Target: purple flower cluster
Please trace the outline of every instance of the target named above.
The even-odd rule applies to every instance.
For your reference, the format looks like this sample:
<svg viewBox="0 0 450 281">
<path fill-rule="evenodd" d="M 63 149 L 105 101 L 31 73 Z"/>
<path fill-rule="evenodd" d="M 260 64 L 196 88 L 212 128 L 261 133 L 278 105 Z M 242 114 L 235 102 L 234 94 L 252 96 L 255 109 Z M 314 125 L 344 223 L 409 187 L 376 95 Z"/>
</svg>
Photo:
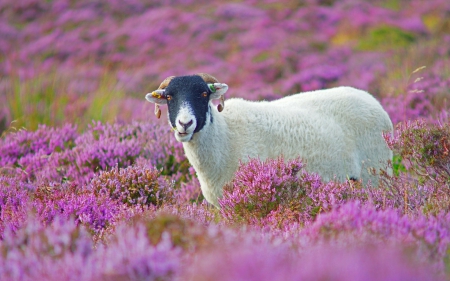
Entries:
<svg viewBox="0 0 450 281">
<path fill-rule="evenodd" d="M 104 194 L 113 199 L 118 200 L 125 204 L 146 206 L 151 204 L 154 205 L 161 205 L 163 201 L 170 201 L 170 196 L 171 186 L 161 178 L 159 178 L 160 172 L 150 167 L 143 167 L 135 165 L 124 168 L 115 167 L 108 171 L 103 171 L 91 181 L 91 187 L 95 192 L 97 194 Z"/>
<path fill-rule="evenodd" d="M 180 251 L 173 246 L 168 235 L 164 235 L 158 244 L 152 246 L 143 225 L 132 228 L 120 225 L 107 245 L 94 245 L 91 235 L 84 229 L 79 227 L 71 220 L 58 219 L 44 228 L 38 221 L 30 218 L 24 228 L 14 235 L 7 234 L 1 242 L 0 247 L 2 254 L 0 258 L 0 279 L 5 280 L 143 280 L 167 280 L 178 271 L 180 264 Z"/>
<path fill-rule="evenodd" d="M 435 271 L 417 258 L 411 257 L 398 245 L 393 245 L 389 247 L 376 241 L 345 245 L 338 243 L 323 242 L 304 247 L 300 247 L 297 251 L 292 249 L 292 245 L 285 243 L 275 243 L 267 241 L 254 241 L 245 239 L 237 245 L 233 243 L 226 243 L 219 245 L 219 249 L 213 252 L 209 251 L 201 252 L 190 267 L 186 269 L 184 274 L 180 280 L 256 280 L 378 280 L 443 280 L 443 278 L 436 275 Z"/>
<path fill-rule="evenodd" d="M 8 134 L 8 136 L 0 140 L 0 144 L 2 148 L 0 152 L 0 166 L 4 169 L 15 169 L 17 174 L 21 174 L 25 178 L 34 178 L 36 173 L 46 164 L 53 153 L 60 153 L 75 146 L 74 142 L 78 135 L 75 126 L 70 125 L 66 125 L 61 128 L 49 128 L 42 124 L 36 131 L 30 131 L 22 130 Z"/>
<path fill-rule="evenodd" d="M 385 137 L 390 148 L 397 153 L 407 167 L 413 172 L 424 179 L 437 181 L 442 184 L 450 184 L 450 123 L 432 124 L 428 125 L 422 120 L 400 123 L 397 129 L 397 135 L 393 137 L 386 135 Z"/>
<path fill-rule="evenodd" d="M 176 197 L 188 201 L 198 197 L 199 187 L 196 181 L 188 182 L 195 176 L 184 156 L 180 145 L 169 138 L 168 132 L 150 124 L 138 123 L 127 125 L 117 123 L 113 124 L 103 124 L 98 122 L 90 125 L 86 131 L 80 134 L 76 130 L 75 126 L 69 125 L 59 128 L 49 128 L 42 125 L 37 131 L 27 131 L 23 130 L 9 133 L 0 140 L 0 158 L 1 164 L 0 177 L 0 237 L 7 228 L 15 231 L 21 227 L 29 212 L 35 212 L 42 223 L 49 224 L 57 217 L 68 219 L 73 217 L 78 224 L 83 224 L 100 236 L 120 219 L 142 211 L 139 206 L 161 205 L 162 201 L 169 202 L 174 196 L 172 190 L 174 184 L 183 191 Z M 183 181 L 183 188 L 179 187 Z"/>
<path fill-rule="evenodd" d="M 6 229 L 9 229 L 14 232 L 19 229 L 26 218 L 28 196 L 27 191 L 29 185 L 20 181 L 13 177 L 6 176 L 0 175 L 0 219 L 0 238 Z"/>
<path fill-rule="evenodd" d="M 241 165 L 233 181 L 224 187 L 223 197 L 219 201 L 221 208 L 221 214 L 228 222 L 245 222 L 249 224 L 279 228 L 289 227 L 292 223 L 304 225 L 312 222 L 319 213 L 330 211 L 333 207 L 353 199 L 368 201 L 371 196 L 369 189 L 364 189 L 359 182 L 337 183 L 332 181 L 328 183 L 322 181 L 317 174 L 307 172 L 299 159 L 286 161 L 282 158 L 274 160 L 261 161 L 257 159 L 252 159 L 247 163 Z"/>
<path fill-rule="evenodd" d="M 419 248 L 418 256 L 425 260 L 427 259 L 437 261 L 439 266 L 442 266 L 442 259 L 446 254 L 450 240 L 449 214 L 427 217 L 423 215 L 417 215 L 413 217 L 399 215 L 399 213 L 392 209 L 380 211 L 370 204 L 363 205 L 356 201 L 350 203 L 344 204 L 325 214 L 321 214 L 313 224 L 305 230 L 305 234 L 309 239 L 318 240 L 326 239 L 324 240 L 347 239 L 349 243 L 356 241 L 384 241 L 385 243 L 394 242 L 408 243 L 415 247 Z"/>
<path fill-rule="evenodd" d="M 168 176 L 177 182 L 192 178 L 193 174 L 183 153 L 181 145 L 174 140 L 166 129 L 146 123 L 119 124 L 121 123 L 107 124 L 94 121 L 83 134 L 77 134 L 75 126 L 67 125 L 61 128 L 47 128 L 43 125 L 36 131 L 19 131 L 7 134 L 4 138 L 0 139 L 0 145 L 2 149 L 0 153 L 0 164 L 3 170 L 13 170 L 15 174 L 21 174 L 23 179 L 59 183 L 68 181 L 80 184 L 87 184 L 96 172 L 107 170 L 113 167 L 126 167 L 136 163 L 148 164 L 158 169 L 163 168 L 163 175 Z"/>
<path fill-rule="evenodd" d="M 219 199 L 219 203 L 222 216 L 230 220 L 242 220 L 250 223 L 254 223 L 259 219 L 267 216 L 278 209 L 280 205 L 291 203 L 286 201 L 300 201 L 301 193 L 295 186 L 296 180 L 296 175 L 303 166 L 300 160 L 291 160 L 286 163 L 282 157 L 276 160 L 271 160 L 265 163 L 256 159 L 251 160 L 245 165 L 241 164 L 233 182 L 225 186 L 223 198 Z"/>
<path fill-rule="evenodd" d="M 224 187 L 223 198 L 219 200 L 221 208 L 220 212 L 225 222 L 233 223 L 244 223 L 274 230 L 286 230 L 300 226 L 309 225 L 314 222 L 318 215 L 328 212 L 346 203 L 356 201 L 373 205 L 376 210 L 393 210 L 399 215 L 419 216 L 425 214 L 433 214 L 437 215 L 448 212 L 449 196 L 448 176 L 437 178 L 425 178 L 423 173 L 420 178 L 414 178 L 412 174 L 389 175 L 386 171 L 382 174 L 379 188 L 365 188 L 359 182 L 349 181 L 344 183 L 330 182 L 324 182 L 315 174 L 305 171 L 302 163 L 298 160 L 285 161 L 281 158 L 276 160 L 268 160 L 264 162 L 254 159 L 245 164 L 241 165 L 234 180 Z M 418 145 L 420 140 L 415 139 L 411 141 Z M 432 169 L 432 164 L 426 164 L 427 169 Z M 413 144 L 409 144 L 410 150 Z"/>
</svg>

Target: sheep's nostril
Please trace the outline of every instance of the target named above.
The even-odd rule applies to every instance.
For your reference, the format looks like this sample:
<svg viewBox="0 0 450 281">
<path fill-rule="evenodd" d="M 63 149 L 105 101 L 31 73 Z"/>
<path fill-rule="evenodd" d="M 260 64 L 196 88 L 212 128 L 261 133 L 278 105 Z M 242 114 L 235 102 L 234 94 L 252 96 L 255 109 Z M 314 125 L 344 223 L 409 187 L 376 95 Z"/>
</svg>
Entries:
<svg viewBox="0 0 450 281">
<path fill-rule="evenodd" d="M 188 121 L 190 122 L 184 123 L 179 120 L 180 121 L 178 121 L 181 126 L 186 130 L 188 128 L 193 124 L 193 120 Z"/>
</svg>

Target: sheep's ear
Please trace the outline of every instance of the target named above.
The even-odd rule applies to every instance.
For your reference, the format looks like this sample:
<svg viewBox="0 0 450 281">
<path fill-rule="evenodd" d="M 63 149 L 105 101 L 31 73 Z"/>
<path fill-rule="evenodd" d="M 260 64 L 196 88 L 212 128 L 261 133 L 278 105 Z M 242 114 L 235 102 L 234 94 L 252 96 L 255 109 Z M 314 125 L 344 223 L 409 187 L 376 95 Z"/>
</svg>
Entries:
<svg viewBox="0 0 450 281">
<path fill-rule="evenodd" d="M 208 84 L 208 86 L 212 93 L 210 97 L 210 99 L 218 99 L 227 92 L 228 88 L 228 85 L 223 83 L 215 83 L 213 84 Z"/>
<path fill-rule="evenodd" d="M 159 104 L 159 105 L 166 104 L 167 104 L 167 100 L 164 89 L 159 89 L 147 94 L 146 93 L 145 99 L 146 97 L 146 100 L 152 103 Z"/>
<path fill-rule="evenodd" d="M 210 100 L 215 99 L 220 99 L 220 103 L 217 107 L 217 108 L 219 112 L 223 111 L 224 105 L 224 95 L 227 91 L 228 89 L 228 85 L 223 83 L 215 83 L 213 84 L 208 84 L 208 86 L 212 93 L 210 96 Z"/>
<path fill-rule="evenodd" d="M 159 105 L 163 104 L 167 104 L 167 98 L 165 94 L 165 90 L 163 89 L 159 89 L 149 93 L 145 96 L 146 100 L 155 104 L 155 110 L 154 112 L 158 119 L 160 118 L 161 114 L 161 109 L 160 111 Z"/>
</svg>

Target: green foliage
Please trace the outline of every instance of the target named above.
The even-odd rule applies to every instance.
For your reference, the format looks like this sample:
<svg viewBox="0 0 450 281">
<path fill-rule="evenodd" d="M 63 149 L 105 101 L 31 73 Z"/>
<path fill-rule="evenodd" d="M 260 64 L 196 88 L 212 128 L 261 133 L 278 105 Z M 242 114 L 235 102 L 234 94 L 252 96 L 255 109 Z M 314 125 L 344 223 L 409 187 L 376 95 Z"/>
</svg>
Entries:
<svg viewBox="0 0 450 281">
<path fill-rule="evenodd" d="M 407 171 L 405 167 L 402 162 L 402 157 L 399 155 L 394 155 L 393 157 L 392 164 L 393 172 L 395 176 L 399 176 L 401 172 L 402 173 L 403 173 Z"/>
<path fill-rule="evenodd" d="M 408 32 L 396 27 L 383 25 L 383 26 L 373 28 L 369 31 L 367 35 L 362 37 L 359 42 L 357 49 L 365 51 L 382 50 L 388 48 L 388 49 L 397 48 L 403 48 L 408 46 L 415 42 L 416 36 L 412 33 Z"/>
<path fill-rule="evenodd" d="M 402 5 L 401 0 L 386 0 L 381 3 L 381 5 L 384 7 L 395 11 L 399 11 L 401 9 Z"/>
</svg>

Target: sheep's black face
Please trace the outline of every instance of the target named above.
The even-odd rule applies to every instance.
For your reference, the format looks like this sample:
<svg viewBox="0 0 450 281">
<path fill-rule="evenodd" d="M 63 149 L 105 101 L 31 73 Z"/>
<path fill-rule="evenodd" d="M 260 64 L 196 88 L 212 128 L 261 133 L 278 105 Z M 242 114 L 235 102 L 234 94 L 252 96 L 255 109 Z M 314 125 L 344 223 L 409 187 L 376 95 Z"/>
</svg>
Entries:
<svg viewBox="0 0 450 281">
<path fill-rule="evenodd" d="M 173 78 L 165 90 L 165 94 L 167 99 L 169 121 L 172 127 L 176 129 L 175 136 L 177 140 L 183 142 L 190 141 L 194 133 L 198 132 L 204 127 L 211 115 L 209 111 L 210 110 L 209 103 L 211 92 L 206 82 L 199 76 L 194 75 L 192 76 L 181 76 Z"/>
<path fill-rule="evenodd" d="M 228 89 L 227 84 L 217 82 L 217 79 L 204 72 L 199 75 L 174 77 L 170 76 L 163 81 L 158 89 L 145 95 L 146 100 L 155 104 L 155 115 L 159 118 L 161 112 L 158 107 L 164 104 L 168 104 L 168 116 L 171 127 L 175 129 L 175 136 L 178 141 L 187 142 L 191 140 L 193 135 L 201 130 L 212 121 L 211 106 L 210 100 L 217 99 L 221 100 L 216 110 L 222 112 L 224 105 L 224 95 Z M 206 81 L 213 81 L 209 85 Z"/>
</svg>

